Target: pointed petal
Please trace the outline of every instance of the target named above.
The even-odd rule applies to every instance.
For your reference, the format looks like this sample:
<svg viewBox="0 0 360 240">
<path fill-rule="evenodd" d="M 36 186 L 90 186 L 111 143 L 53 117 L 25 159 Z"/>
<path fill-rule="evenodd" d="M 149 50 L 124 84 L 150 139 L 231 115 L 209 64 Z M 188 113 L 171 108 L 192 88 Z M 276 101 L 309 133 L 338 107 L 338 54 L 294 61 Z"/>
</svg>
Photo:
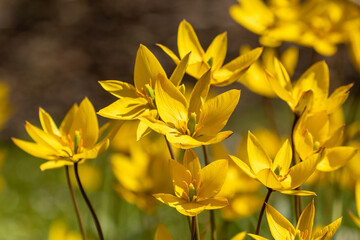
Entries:
<svg viewBox="0 0 360 240">
<path fill-rule="evenodd" d="M 20 148 L 27 153 L 36 157 L 48 160 L 54 160 L 58 158 L 57 155 L 57 151 L 56 151 L 53 149 L 46 146 L 48 145 L 36 144 L 38 143 L 29 142 L 14 138 L 12 138 L 12 141 Z"/>
<path fill-rule="evenodd" d="M 289 189 L 294 189 L 300 186 L 301 185 L 312 175 L 316 168 L 316 166 L 326 154 L 326 151 L 322 151 L 319 153 L 313 154 L 313 155 L 304 161 L 301 162 L 290 168 L 290 172 L 288 177 L 291 179 Z"/>
<path fill-rule="evenodd" d="M 41 171 L 62 167 L 68 165 L 70 166 L 73 165 L 73 162 L 69 161 L 60 160 L 57 160 L 53 161 L 48 161 L 40 165 L 40 167 Z"/>
<path fill-rule="evenodd" d="M 100 85 L 107 91 L 111 93 L 113 95 L 119 98 L 128 97 L 132 98 L 136 98 L 138 97 L 136 94 L 136 90 L 134 86 L 128 83 L 116 80 L 108 80 L 104 81 L 99 81 Z"/>
<path fill-rule="evenodd" d="M 337 88 L 334 92 L 333 92 L 327 100 L 327 104 L 326 104 L 328 108 L 327 111 L 329 114 L 333 113 L 340 108 L 347 98 L 348 98 L 349 94 L 349 90 L 354 84 L 352 83 L 347 85 Z"/>
<path fill-rule="evenodd" d="M 275 190 L 282 189 L 283 187 L 281 183 L 277 177 L 274 173 L 270 168 L 265 168 L 256 173 L 255 175 L 258 180 L 267 187 Z"/>
<path fill-rule="evenodd" d="M 149 106 L 147 106 L 147 101 L 143 98 L 137 97 L 139 98 L 129 98 L 125 97 L 123 98 L 118 100 L 106 107 L 100 110 L 98 113 L 101 116 L 112 119 L 129 120 L 133 120 L 140 116 L 145 110 L 149 109 Z"/>
<path fill-rule="evenodd" d="M 192 176 L 191 175 L 183 165 L 179 163 L 175 160 L 171 159 L 170 162 L 170 168 L 175 194 L 177 196 L 183 198 L 188 195 L 188 185 L 185 184 L 190 184 L 192 180 Z"/>
<path fill-rule="evenodd" d="M 219 198 L 214 197 L 216 198 L 205 199 L 205 200 L 198 201 L 198 203 L 204 205 L 206 210 L 219 209 L 228 206 L 228 200 L 226 198 L 222 198 L 218 197 Z"/>
<path fill-rule="evenodd" d="M 298 229 L 301 233 L 302 232 L 308 231 L 308 236 L 311 236 L 312 234 L 313 224 L 314 220 L 315 212 L 314 200 L 312 200 L 306 207 L 301 214 L 297 225 L 296 232 Z"/>
<path fill-rule="evenodd" d="M 177 210 L 178 211 L 182 214 L 188 216 L 195 216 L 199 214 L 200 213 L 205 210 L 205 206 L 196 202 L 183 202 L 185 203 L 178 204 L 175 206 Z"/>
<path fill-rule="evenodd" d="M 91 148 L 89 149 L 84 149 L 81 153 L 77 154 L 74 155 L 72 159 L 76 161 L 76 160 L 89 159 L 94 159 L 96 158 L 104 152 L 106 151 L 109 145 L 109 140 L 107 139 L 105 139 L 103 140 Z"/>
<path fill-rule="evenodd" d="M 292 159 L 292 151 L 291 146 L 288 140 L 289 139 L 287 139 L 282 146 L 276 155 L 276 156 L 273 163 L 272 170 L 273 171 L 275 171 L 277 167 L 278 168 L 280 169 L 280 175 L 284 176 L 287 173 L 291 163 Z"/>
<path fill-rule="evenodd" d="M 267 240 L 269 239 L 253 234 L 248 234 L 248 236 L 249 236 L 256 240 Z"/>
<path fill-rule="evenodd" d="M 56 137 L 57 136 L 61 136 L 61 135 L 55 123 L 49 114 L 41 108 L 39 110 L 39 116 L 41 124 L 42 127 L 45 132 L 50 134 Z"/>
<path fill-rule="evenodd" d="M 327 154 L 323 159 L 317 166 L 317 169 L 321 171 L 328 172 L 333 171 L 343 166 L 351 159 L 356 155 L 357 151 L 355 148 L 347 146 L 341 146 L 337 147 L 327 149 Z"/>
<path fill-rule="evenodd" d="M 154 87 L 153 83 L 154 83 L 156 79 L 159 74 L 166 76 L 166 73 L 157 59 L 154 55 L 148 48 L 141 44 L 137 52 L 136 60 L 135 61 L 134 76 L 134 80 L 135 86 L 137 90 L 141 90 L 141 88 L 145 88 L 145 84 L 150 84 L 150 80 L 152 84 L 151 87 Z"/>
<path fill-rule="evenodd" d="M 139 118 L 139 120 L 155 131 L 161 134 L 166 135 L 169 133 L 177 134 L 181 134 L 174 128 L 172 128 L 164 123 L 163 121 L 158 120 L 153 117 L 148 115 L 144 115 Z"/>
<path fill-rule="evenodd" d="M 304 196 L 317 196 L 315 192 L 303 190 L 276 190 L 282 193 L 283 194 L 289 195 Z"/>
<path fill-rule="evenodd" d="M 198 125 L 202 127 L 197 133 L 197 135 L 215 135 L 223 129 L 234 110 L 238 103 L 240 96 L 240 91 L 233 89 L 219 95 L 205 102 L 203 106 Z"/>
<path fill-rule="evenodd" d="M 177 40 L 179 55 L 181 59 L 190 52 L 191 52 L 190 58 L 189 60 L 189 64 L 202 61 L 202 56 L 204 55 L 204 51 L 200 44 L 197 36 L 194 30 L 190 24 L 187 21 L 183 20 L 180 24 L 178 30 L 178 36 Z"/>
<path fill-rule="evenodd" d="M 155 236 L 154 240 L 173 240 L 173 238 L 169 231 L 167 229 L 163 224 L 158 224 L 157 228 L 156 229 Z"/>
<path fill-rule="evenodd" d="M 29 135 L 34 141 L 40 145 L 44 145 L 46 147 L 55 150 L 53 151 L 57 151 L 63 148 L 63 146 L 61 143 L 59 138 L 45 132 L 37 127 L 36 127 L 28 122 L 26 122 L 25 127 L 26 130 Z"/>
<path fill-rule="evenodd" d="M 189 108 L 188 113 L 189 115 L 194 112 L 199 119 L 200 115 L 200 110 L 203 105 L 205 102 L 210 88 L 211 72 L 212 71 L 207 71 L 197 82 L 194 87 L 191 93 L 189 103 Z"/>
<path fill-rule="evenodd" d="M 191 149 L 187 149 L 189 150 L 185 150 L 183 161 L 183 164 L 187 170 L 188 169 L 191 173 L 193 178 L 197 178 L 196 177 L 201 169 L 201 167 L 199 159 L 195 152 Z"/>
<path fill-rule="evenodd" d="M 328 240 L 332 238 L 332 237 L 336 232 L 340 225 L 342 221 L 342 217 L 338 219 L 325 227 L 320 231 L 316 232 L 313 236 L 313 239 L 316 240 Z"/>
<path fill-rule="evenodd" d="M 241 168 L 241 170 L 243 170 L 248 176 L 252 178 L 256 178 L 256 177 L 248 165 L 244 162 L 238 158 L 234 156 L 230 155 L 229 156 L 234 162 L 237 166 Z"/>
<path fill-rule="evenodd" d="M 140 140 L 145 136 L 150 133 L 152 129 L 146 124 L 142 121 L 139 121 L 136 133 L 136 141 L 139 141 Z"/>
<path fill-rule="evenodd" d="M 286 240 L 291 238 L 290 233 L 295 236 L 295 230 L 291 223 L 284 217 L 274 208 L 268 204 L 266 206 L 266 213 L 269 226 L 272 236 L 277 240 Z"/>
<path fill-rule="evenodd" d="M 225 59 L 227 48 L 227 35 L 225 31 L 224 33 L 217 35 L 210 45 L 206 51 L 204 58 L 204 59 L 207 63 L 212 62 L 212 64 L 209 64 L 212 69 L 217 69 L 221 67 Z"/>
<path fill-rule="evenodd" d="M 246 232 L 242 232 L 235 235 L 235 236 L 230 239 L 232 240 L 245 240 L 246 236 Z M 250 237 L 250 234 L 249 235 Z"/>
<path fill-rule="evenodd" d="M 179 64 L 180 60 L 170 49 L 165 46 L 161 44 L 157 44 L 157 46 L 159 46 L 177 65 Z"/>
<path fill-rule="evenodd" d="M 74 104 L 66 114 L 59 128 L 59 130 L 62 134 L 66 136 L 67 135 L 70 133 L 70 128 L 71 130 L 72 125 L 74 122 L 75 117 L 78 110 L 78 105 L 76 104 Z"/>
<path fill-rule="evenodd" d="M 157 193 L 159 194 L 153 194 L 154 197 L 161 202 L 166 204 L 171 207 L 175 207 L 178 204 L 185 203 L 185 200 L 177 197 L 173 195 L 169 194 L 161 193 Z"/>
<path fill-rule="evenodd" d="M 232 72 L 238 71 L 242 71 L 246 70 L 249 66 L 258 60 L 263 50 L 262 46 L 258 48 L 256 48 L 246 53 L 239 56 L 223 66 L 222 69 L 226 69 Z"/>
<path fill-rule="evenodd" d="M 226 178 L 227 171 L 228 165 L 228 161 L 226 160 L 216 160 L 208 165 L 201 169 L 201 180 L 199 188 L 197 190 L 197 194 L 199 197 L 210 198 L 215 196 L 221 189 L 223 185 Z"/>
<path fill-rule="evenodd" d="M 168 80 L 160 74 L 158 80 L 156 81 L 155 96 L 158 112 L 161 118 L 164 122 L 173 124 L 176 128 L 181 129 L 185 123 L 187 124 L 188 117 L 187 113 L 188 109 L 187 100 L 181 93 L 173 84 L 173 83 Z"/>
<path fill-rule="evenodd" d="M 91 148 L 97 142 L 99 130 L 97 116 L 94 108 L 92 104 L 89 100 L 88 98 L 84 98 L 84 100 L 80 103 L 79 108 L 77 112 L 71 129 L 70 130 L 71 137 L 73 140 L 74 136 L 74 132 L 81 129 L 82 138 L 83 142 L 83 146 L 86 148 Z"/>
<path fill-rule="evenodd" d="M 251 168 L 255 174 L 262 170 L 263 169 L 271 169 L 272 165 L 272 161 L 264 150 L 257 138 L 249 131 L 248 134 L 248 139 L 247 143 L 248 155 L 249 161 Z"/>
<path fill-rule="evenodd" d="M 179 63 L 173 72 L 169 80 L 176 86 L 179 86 L 182 80 L 187 68 L 190 54 L 189 52 Z"/>
<path fill-rule="evenodd" d="M 295 47 L 290 47 L 285 51 L 283 53 L 280 59 L 288 73 L 292 76 L 294 72 L 297 65 L 299 53 L 299 48 Z"/>
</svg>

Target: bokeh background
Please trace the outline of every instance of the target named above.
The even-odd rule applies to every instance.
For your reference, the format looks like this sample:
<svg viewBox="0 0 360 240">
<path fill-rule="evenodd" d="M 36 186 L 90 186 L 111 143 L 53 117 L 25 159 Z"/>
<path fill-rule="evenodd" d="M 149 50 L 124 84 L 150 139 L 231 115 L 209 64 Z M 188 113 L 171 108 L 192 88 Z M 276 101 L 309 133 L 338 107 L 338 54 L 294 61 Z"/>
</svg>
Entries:
<svg viewBox="0 0 360 240">
<path fill-rule="evenodd" d="M 155 54 L 169 74 L 176 65 L 154 44 L 161 43 L 173 50 L 177 48 L 176 41 L 178 24 L 184 19 L 191 23 L 197 33 L 201 43 L 206 48 L 217 34 L 227 31 L 228 47 L 227 60 L 238 56 L 240 47 L 245 44 L 255 47 L 259 46 L 258 37 L 238 24 L 230 17 L 228 10 L 231 5 L 236 4 L 236 0 L 180 0 L 176 1 L 160 0 L 10 0 L 0 0 L 0 80 L 8 86 L 10 114 L 0 133 L 1 146 L 5 156 L 1 166 L 0 221 L 0 239 L 8 240 L 17 239 L 48 239 L 51 231 L 60 231 L 67 228 L 76 232 L 77 226 L 65 180 L 63 169 L 59 169 L 41 172 L 39 168 L 41 161 L 24 153 L 12 144 L 10 137 L 27 138 L 24 127 L 25 120 L 39 126 L 38 108 L 43 107 L 59 123 L 72 104 L 88 96 L 97 111 L 114 101 L 114 97 L 100 87 L 97 81 L 111 79 L 132 82 L 135 57 L 139 44 L 144 44 Z M 162 218 L 178 227 L 179 232 L 187 228 L 185 220 L 165 207 L 159 216 L 145 215 L 138 208 L 127 203 L 119 197 L 113 189 L 115 180 L 111 172 L 108 154 L 96 160 L 86 171 L 95 171 L 97 182 L 87 184 L 95 188 L 89 190 L 97 208 L 108 239 L 151 239 L 157 222 Z M 262 98 L 248 91 L 237 82 L 234 87 L 242 90 L 242 95 L 236 113 L 238 117 L 230 120 L 230 127 L 235 133 L 232 140 L 226 140 L 230 146 L 235 144 L 241 134 L 258 124 L 266 125 L 265 114 L 261 107 Z M 358 81 L 359 76 L 351 65 L 346 46 L 339 46 L 339 51 L 330 58 L 325 58 L 331 70 L 331 90 L 346 83 Z M 275 110 L 282 127 L 280 131 L 288 134 L 292 119 L 284 103 L 274 100 Z M 300 47 L 299 63 L 295 73 L 295 79 L 308 67 L 313 55 L 311 49 Z M 95 234 L 90 215 L 84 218 L 88 229 Z M 234 231 L 243 223 L 239 220 L 233 227 Z M 350 91 L 359 93 L 357 83 Z M 81 204 L 82 211 L 87 212 L 86 206 Z M 359 94 L 353 94 L 351 98 L 358 98 Z M 281 47 L 285 48 L 291 45 L 286 43 Z M 350 230 L 350 237 L 359 235 L 351 235 L 355 230 Z M 106 121 L 99 116 L 101 124 Z"/>
</svg>

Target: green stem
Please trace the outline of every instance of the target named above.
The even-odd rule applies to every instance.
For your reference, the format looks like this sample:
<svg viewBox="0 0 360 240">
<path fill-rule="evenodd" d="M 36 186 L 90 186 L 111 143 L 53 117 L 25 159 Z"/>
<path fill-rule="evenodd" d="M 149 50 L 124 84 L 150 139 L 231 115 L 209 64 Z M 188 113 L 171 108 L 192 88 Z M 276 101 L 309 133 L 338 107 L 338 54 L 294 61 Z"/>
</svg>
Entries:
<svg viewBox="0 0 360 240">
<path fill-rule="evenodd" d="M 198 221 L 197 216 L 193 216 L 192 218 L 191 216 L 191 239 L 194 240 L 200 240 L 200 236 L 199 232 Z"/>
<path fill-rule="evenodd" d="M 77 217 L 78 223 L 81 231 L 82 239 L 85 240 L 86 240 L 86 235 L 82 219 L 79 208 L 75 195 L 70 178 L 69 171 L 69 166 L 66 165 L 65 168 L 67 181 L 71 195 L 75 210 Z"/>
<path fill-rule="evenodd" d="M 74 169 L 76 178 L 82 195 L 90 211 L 94 220 L 96 227 L 100 240 L 104 240 L 104 239 L 100 223 L 96 214 L 88 197 L 84 190 L 84 189 L 80 180 L 80 178 L 78 172 L 78 163 L 74 163 Z"/>
<path fill-rule="evenodd" d="M 269 188 L 268 187 L 268 192 L 264 200 L 260 213 L 257 224 L 257 226 L 255 234 L 258 235 L 259 235 L 261 226 L 262 220 L 265 210 L 265 208 L 270 196 L 273 191 L 273 189 Z"/>
<path fill-rule="evenodd" d="M 216 240 L 216 229 L 215 214 L 214 210 L 209 210 L 209 215 L 211 231 L 211 240 Z M 204 154 L 205 165 L 209 165 L 210 163 L 209 155 L 207 149 L 208 148 L 204 145 L 202 145 L 203 150 Z"/>
</svg>

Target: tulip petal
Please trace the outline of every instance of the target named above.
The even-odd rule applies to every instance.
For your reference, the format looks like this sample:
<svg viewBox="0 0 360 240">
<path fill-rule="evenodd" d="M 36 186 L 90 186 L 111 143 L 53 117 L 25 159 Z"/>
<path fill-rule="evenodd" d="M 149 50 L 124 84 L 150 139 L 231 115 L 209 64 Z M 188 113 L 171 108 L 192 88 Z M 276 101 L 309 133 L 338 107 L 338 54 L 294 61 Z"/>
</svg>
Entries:
<svg viewBox="0 0 360 240">
<path fill-rule="evenodd" d="M 205 206 L 205 209 L 209 210 L 218 209 L 228 206 L 228 200 L 226 198 L 216 197 L 214 198 L 213 198 L 197 201 L 200 205 L 201 204 Z"/>
<path fill-rule="evenodd" d="M 105 139 L 103 140 L 91 148 L 89 149 L 84 149 L 81 153 L 73 155 L 73 160 L 78 161 L 76 160 L 89 159 L 94 159 L 96 158 L 104 152 L 106 151 L 109 145 L 109 140 L 107 139 Z"/>
<path fill-rule="evenodd" d="M 327 152 L 327 155 L 321 160 L 317 166 L 317 170 L 327 172 L 333 171 L 343 166 L 352 158 L 356 155 L 357 151 L 355 148 L 347 146 L 338 146 L 340 147 L 329 148 Z"/>
<path fill-rule="evenodd" d="M 210 198 L 215 196 L 221 189 L 225 181 L 228 167 L 228 161 L 226 160 L 216 160 L 203 168 L 200 172 L 201 176 L 201 182 L 198 184 L 200 185 L 198 189 L 197 190 L 197 196 L 201 197 L 202 198 Z"/>
<path fill-rule="evenodd" d="M 188 53 L 179 63 L 173 72 L 169 80 L 176 86 L 179 86 L 181 82 L 186 71 L 188 65 L 189 57 L 190 53 Z"/>
<path fill-rule="evenodd" d="M 185 123 L 186 125 L 188 120 L 187 107 L 188 107 L 186 98 L 185 98 L 172 82 L 171 82 L 163 76 L 159 74 L 157 82 L 156 80 L 155 95 L 156 103 L 159 115 L 164 122 L 173 124 L 177 129 L 181 129 Z"/>
<path fill-rule="evenodd" d="M 189 60 L 189 64 L 202 61 L 202 56 L 204 55 L 204 51 L 200 44 L 197 36 L 193 28 L 187 21 L 183 20 L 180 24 L 178 30 L 178 35 L 177 40 L 179 55 L 181 59 L 190 52 L 191 52 L 190 58 Z"/>
<path fill-rule="evenodd" d="M 176 204 L 176 206 L 175 206 L 177 210 L 178 211 L 182 214 L 188 216 L 195 216 L 199 214 L 201 212 L 205 210 L 205 206 L 199 203 L 195 202 L 184 202 L 186 203 Z"/>
<path fill-rule="evenodd" d="M 124 97 L 137 98 L 136 90 L 134 86 L 126 82 L 124 82 L 116 80 L 107 80 L 105 81 L 99 81 L 100 85 L 107 91 L 111 93 L 113 95 L 121 99 L 122 98 Z"/>
<path fill-rule="evenodd" d="M 176 205 L 185 203 L 186 201 L 183 199 L 182 199 L 170 194 L 160 193 L 156 194 L 153 194 L 154 197 L 161 202 L 166 204 L 171 207 L 175 207 Z"/>
<path fill-rule="evenodd" d="M 141 44 L 137 52 L 135 63 L 134 74 L 134 82 L 136 89 L 140 91 L 143 87 L 144 90 L 146 84 L 150 84 L 150 86 L 154 88 L 154 84 L 156 79 L 159 74 L 166 76 L 166 73 L 157 59 L 154 55 L 148 48 Z"/>
<path fill-rule="evenodd" d="M 342 221 L 342 217 L 340 218 L 339 218 L 330 224 L 323 228 L 319 231 L 314 234 L 313 237 L 314 240 L 328 240 L 332 238 L 332 237 L 336 232 L 340 225 Z"/>
<path fill-rule="evenodd" d="M 181 134 L 174 128 L 172 128 L 162 121 L 156 119 L 152 116 L 146 115 L 144 115 L 139 118 L 139 120 L 155 131 L 161 134 L 166 135 L 171 133 L 176 134 Z"/>
<path fill-rule="evenodd" d="M 276 190 L 282 193 L 283 194 L 289 195 L 304 196 L 317 196 L 315 192 L 303 190 Z"/>
<path fill-rule="evenodd" d="M 311 236 L 312 234 L 313 224 L 314 220 L 315 212 L 314 200 L 312 200 L 306 207 L 301 214 L 297 225 L 296 231 L 304 232 L 306 231 L 308 232 L 308 236 Z"/>
<path fill-rule="evenodd" d="M 157 228 L 156 229 L 155 236 L 154 240 L 173 240 L 173 238 L 169 231 L 167 229 L 163 224 L 158 224 Z"/>
<path fill-rule="evenodd" d="M 252 170 L 253 170 L 255 174 L 262 170 L 263 169 L 271 169 L 272 165 L 272 161 L 264 150 L 257 138 L 249 131 L 248 134 L 248 138 L 247 145 L 249 162 Z"/>
<path fill-rule="evenodd" d="M 267 240 L 269 239 L 253 234 L 248 234 L 248 236 L 249 236 L 256 240 Z"/>
<path fill-rule="evenodd" d="M 198 118 L 200 117 L 200 110 L 203 105 L 206 101 L 210 87 L 211 73 L 212 72 L 208 71 L 198 80 L 193 89 L 190 96 L 189 107 L 188 114 L 195 113 Z"/>
<path fill-rule="evenodd" d="M 190 173 L 185 167 L 185 166 L 181 164 L 175 160 L 171 159 L 170 162 L 170 169 L 172 178 L 172 182 L 174 187 L 175 195 L 182 198 L 187 198 L 188 190 L 189 192 L 187 184 L 190 184 L 192 181 L 192 177 Z"/>
<path fill-rule="evenodd" d="M 290 237 L 295 235 L 295 230 L 291 223 L 284 217 L 274 208 L 268 204 L 266 206 L 266 213 L 269 226 L 272 236 L 277 240 L 285 240 L 290 239 L 292 238 Z M 292 235 L 289 234 L 291 233 Z"/>
<path fill-rule="evenodd" d="M 237 166 L 241 168 L 241 170 L 242 170 L 250 177 L 255 179 L 256 177 L 248 165 L 244 162 L 238 158 L 234 156 L 230 155 L 229 156 L 234 162 Z"/>
<path fill-rule="evenodd" d="M 280 149 L 277 153 L 273 163 L 272 170 L 273 171 L 275 171 L 278 167 L 280 170 L 280 175 L 284 176 L 287 173 L 291 163 L 292 159 L 292 151 L 291 146 L 288 140 L 288 138 L 284 143 Z"/>
<path fill-rule="evenodd" d="M 25 128 L 29 135 L 34 141 L 40 145 L 43 145 L 47 147 L 56 151 L 59 149 L 65 148 L 64 147 L 61 143 L 59 138 L 45 132 L 37 127 L 36 127 L 28 122 L 26 122 L 25 127 Z"/>
<path fill-rule="evenodd" d="M 225 59 L 227 48 L 227 35 L 225 31 L 224 33 L 220 34 L 214 38 L 214 39 L 206 51 L 204 56 L 204 60 L 208 63 L 213 70 L 219 69 L 222 65 Z M 210 65 L 209 62 L 213 62 Z"/>
<path fill-rule="evenodd" d="M 12 138 L 12 141 L 20 148 L 24 151 L 36 157 L 49 160 L 53 160 L 57 159 L 58 152 L 55 150 L 45 145 L 40 144 L 26 141 L 14 138 Z"/>
<path fill-rule="evenodd" d="M 112 119 L 129 120 L 133 120 L 140 116 L 145 110 L 150 108 L 147 105 L 147 101 L 143 98 L 137 97 L 139 98 L 129 98 L 125 97 L 121 99 L 116 101 L 108 106 L 100 110 L 98 113 L 101 116 Z"/>
<path fill-rule="evenodd" d="M 270 168 L 265 168 L 256 173 L 255 175 L 258 180 L 267 187 L 275 190 L 282 189 L 283 187 L 281 183 L 277 177 L 274 173 Z"/>
<path fill-rule="evenodd" d="M 74 121 L 76 114 L 78 110 L 78 105 L 76 104 L 75 103 L 67 113 L 62 122 L 59 128 L 59 130 L 62 134 L 66 136 L 67 135 L 70 133 L 70 130 Z"/>
<path fill-rule="evenodd" d="M 174 51 L 172 51 L 168 48 L 165 46 L 161 44 L 157 44 L 157 46 L 158 46 L 173 60 L 176 65 L 178 65 L 180 61 L 180 59 L 176 56 L 177 55 L 172 52 Z"/>
<path fill-rule="evenodd" d="M 52 135 L 55 137 L 57 137 L 61 136 L 61 135 L 55 123 L 51 117 L 46 111 L 41 108 L 39 110 L 39 116 L 42 128 L 43 128 L 44 132 Z"/>
<path fill-rule="evenodd" d="M 187 170 L 188 169 L 191 173 L 193 178 L 196 178 L 198 174 L 201 169 L 201 167 L 199 159 L 195 152 L 191 149 L 186 149 L 188 150 L 185 150 L 183 161 L 183 164 Z"/>
<path fill-rule="evenodd" d="M 219 131 L 223 129 L 238 103 L 240 96 L 240 91 L 233 89 L 219 95 L 205 102 L 202 108 L 202 113 L 201 111 L 200 119 L 198 124 L 202 127 L 197 133 L 197 135 L 208 135 L 206 136 L 216 135 Z"/>
<path fill-rule="evenodd" d="M 41 171 L 62 167 L 67 165 L 69 166 L 73 165 L 73 162 L 69 161 L 61 160 L 57 160 L 53 161 L 48 161 L 40 165 L 40 167 Z"/>
</svg>

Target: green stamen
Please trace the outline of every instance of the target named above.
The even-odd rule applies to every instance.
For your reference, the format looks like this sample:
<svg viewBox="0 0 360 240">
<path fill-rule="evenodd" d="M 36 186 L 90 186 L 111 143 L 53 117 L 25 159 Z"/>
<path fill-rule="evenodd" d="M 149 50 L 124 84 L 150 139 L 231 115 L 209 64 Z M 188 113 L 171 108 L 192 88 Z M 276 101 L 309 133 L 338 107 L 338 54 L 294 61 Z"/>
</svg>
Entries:
<svg viewBox="0 0 360 240">
<path fill-rule="evenodd" d="M 211 57 L 207 62 L 211 68 L 213 65 L 213 58 Z"/>
<path fill-rule="evenodd" d="M 194 196 L 196 196 L 196 190 L 193 184 L 191 182 L 189 185 L 189 195 L 190 201 L 192 201 Z"/>
<path fill-rule="evenodd" d="M 75 154 L 78 153 L 79 144 L 81 139 L 80 132 L 81 131 L 75 131 L 74 142 L 74 150 Z"/>
<path fill-rule="evenodd" d="M 196 113 L 192 112 L 189 119 L 187 125 L 188 130 L 189 128 L 190 134 L 191 136 L 194 133 L 196 125 Z"/>
<path fill-rule="evenodd" d="M 145 84 L 145 90 L 147 94 L 151 99 L 154 103 L 155 100 L 155 94 L 154 90 L 149 84 Z"/>
</svg>

